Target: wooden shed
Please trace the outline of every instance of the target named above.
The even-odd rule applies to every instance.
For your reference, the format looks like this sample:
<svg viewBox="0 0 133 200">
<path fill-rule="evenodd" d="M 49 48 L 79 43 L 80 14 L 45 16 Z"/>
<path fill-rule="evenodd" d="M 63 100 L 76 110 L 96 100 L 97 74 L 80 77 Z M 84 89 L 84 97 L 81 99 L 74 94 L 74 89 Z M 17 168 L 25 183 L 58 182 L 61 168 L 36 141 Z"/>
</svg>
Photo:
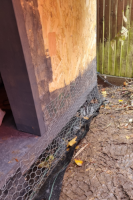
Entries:
<svg viewBox="0 0 133 200">
<path fill-rule="evenodd" d="M 42 150 L 46 147 L 59 132 L 82 105 L 86 100 L 87 96 L 97 84 L 96 71 L 96 0 L 1 0 L 0 9 L 0 74 L 3 84 L 0 88 L 0 99 L 2 99 L 7 95 L 10 106 L 10 113 L 8 107 L 7 113 L 0 128 L 0 178 L 1 185 L 10 173 L 15 172 L 17 163 L 17 169 L 22 157 L 28 160 L 26 164 L 22 160 L 23 166 L 22 173 L 25 172 L 40 154 Z M 32 152 L 33 157 L 25 157 Z M 33 147 L 37 148 L 34 155 Z M 40 141 L 43 141 L 43 145 L 39 145 Z M 14 150 L 17 153 L 13 155 Z M 5 151 L 1 151 L 2 147 Z M 42 136 L 37 137 L 33 135 Z"/>
</svg>

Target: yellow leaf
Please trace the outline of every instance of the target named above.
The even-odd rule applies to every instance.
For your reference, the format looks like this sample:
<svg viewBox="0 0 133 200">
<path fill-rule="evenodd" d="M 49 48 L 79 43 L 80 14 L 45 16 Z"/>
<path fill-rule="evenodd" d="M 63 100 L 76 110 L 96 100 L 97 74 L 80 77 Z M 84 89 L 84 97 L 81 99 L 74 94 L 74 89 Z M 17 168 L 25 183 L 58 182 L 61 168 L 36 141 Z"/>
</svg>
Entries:
<svg viewBox="0 0 133 200">
<path fill-rule="evenodd" d="M 124 100 L 119 100 L 119 103 L 122 103 L 123 101 Z"/>
<path fill-rule="evenodd" d="M 48 156 L 45 161 L 41 162 L 38 166 L 38 168 L 49 168 L 50 165 L 54 159 L 54 156 L 52 154 Z"/>
<path fill-rule="evenodd" d="M 48 161 L 53 161 L 54 160 L 54 156 L 52 155 L 50 155 L 48 159 Z"/>
<path fill-rule="evenodd" d="M 90 118 L 88 117 L 84 117 L 85 120 L 88 120 Z"/>
<path fill-rule="evenodd" d="M 38 168 L 48 168 L 49 166 L 48 162 L 46 161 L 42 162 L 38 165 Z"/>
<path fill-rule="evenodd" d="M 83 165 L 83 161 L 81 160 L 76 160 L 75 158 L 75 162 L 78 166 L 82 166 Z"/>
<path fill-rule="evenodd" d="M 76 139 L 78 138 L 76 137 L 69 142 L 68 143 L 67 147 L 72 146 L 77 142 Z"/>
<path fill-rule="evenodd" d="M 129 139 L 131 138 L 128 136 L 126 136 L 127 141 Z"/>
<path fill-rule="evenodd" d="M 107 92 L 106 91 L 102 91 L 102 94 L 105 98 L 107 94 Z"/>
<path fill-rule="evenodd" d="M 75 150 L 76 148 L 76 150 L 79 149 L 79 146 L 76 146 Z"/>
</svg>

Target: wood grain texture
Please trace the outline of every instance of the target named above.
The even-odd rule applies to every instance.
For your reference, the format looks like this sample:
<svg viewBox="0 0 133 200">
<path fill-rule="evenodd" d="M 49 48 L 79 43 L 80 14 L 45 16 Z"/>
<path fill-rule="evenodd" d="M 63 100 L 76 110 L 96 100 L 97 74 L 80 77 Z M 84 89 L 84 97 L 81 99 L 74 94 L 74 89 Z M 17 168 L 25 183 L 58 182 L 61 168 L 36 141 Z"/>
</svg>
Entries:
<svg viewBox="0 0 133 200">
<path fill-rule="evenodd" d="M 85 69 L 87 69 L 88 64 L 95 58 L 96 54 L 96 0 L 80 0 L 74 1 L 70 0 L 64 1 L 66 0 L 31 0 L 29 1 L 21 0 L 21 2 L 23 9 L 29 42 L 32 54 L 32 58 L 35 69 L 40 95 L 41 96 L 44 91 L 39 85 L 42 80 L 46 77 L 47 73 L 45 69 L 46 68 L 44 60 L 44 56 L 46 59 L 50 58 L 51 62 L 51 66 L 52 76 L 50 82 L 48 79 L 47 91 L 52 92 L 58 89 L 65 87 L 65 85 L 68 85 L 78 77 L 80 73 L 84 73 Z M 49 37 L 51 33 L 55 34 L 53 38 Z M 52 41 L 54 37 L 54 41 Z"/>
</svg>

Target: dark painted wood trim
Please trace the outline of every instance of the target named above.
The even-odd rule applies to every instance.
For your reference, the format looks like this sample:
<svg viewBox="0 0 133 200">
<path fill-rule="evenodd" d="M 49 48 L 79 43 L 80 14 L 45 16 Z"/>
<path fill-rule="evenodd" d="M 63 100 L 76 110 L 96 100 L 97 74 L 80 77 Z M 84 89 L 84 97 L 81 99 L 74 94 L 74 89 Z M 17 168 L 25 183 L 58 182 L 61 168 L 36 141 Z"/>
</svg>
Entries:
<svg viewBox="0 0 133 200">
<path fill-rule="evenodd" d="M 40 129 L 41 135 L 45 133 L 46 129 L 45 127 L 45 123 L 42 110 L 40 101 L 39 96 L 37 84 L 35 74 L 34 67 L 32 63 L 32 59 L 31 57 L 29 44 L 27 35 L 26 30 L 24 18 L 22 9 L 21 5 L 20 0 L 12 0 L 13 5 L 16 18 L 18 29 L 22 46 L 25 59 L 27 70 L 31 86 L 31 88 L 35 105 L 36 112 Z"/>
<path fill-rule="evenodd" d="M 18 130 L 26 132 L 37 135 L 42 135 L 45 131 L 43 116 L 40 103 L 36 80 L 32 63 L 28 41 L 25 28 L 23 14 L 21 9 L 20 0 L 2 0 L 0 10 L 0 25 L 1 29 L 0 36 L 0 70 L 3 80 L 8 97 L 11 107 L 16 124 Z"/>
</svg>

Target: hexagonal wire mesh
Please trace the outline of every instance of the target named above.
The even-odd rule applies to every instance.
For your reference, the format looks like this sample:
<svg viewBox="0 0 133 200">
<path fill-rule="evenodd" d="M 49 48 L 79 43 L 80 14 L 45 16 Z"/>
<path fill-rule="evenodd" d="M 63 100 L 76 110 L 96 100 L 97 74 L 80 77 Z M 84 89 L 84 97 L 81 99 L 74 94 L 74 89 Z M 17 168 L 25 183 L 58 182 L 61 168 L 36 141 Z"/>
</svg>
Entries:
<svg viewBox="0 0 133 200">
<path fill-rule="evenodd" d="M 22 174 L 21 169 L 21 167 L 18 167 L 18 169 L 15 174 L 14 174 L 10 177 L 9 177 L 4 186 L 0 191 L 0 200 L 32 200 L 41 187 L 44 183 L 54 168 L 62 157 L 66 151 L 68 142 L 72 139 L 77 135 L 78 131 L 83 125 L 86 119 L 90 117 L 99 107 L 101 104 L 101 98 L 98 93 L 97 86 L 90 92 L 90 93 L 87 98 L 87 100 L 83 105 L 76 113 L 72 118 L 60 132 L 58 135 L 52 142 L 42 153 L 30 168 L 25 174 Z"/>
</svg>

